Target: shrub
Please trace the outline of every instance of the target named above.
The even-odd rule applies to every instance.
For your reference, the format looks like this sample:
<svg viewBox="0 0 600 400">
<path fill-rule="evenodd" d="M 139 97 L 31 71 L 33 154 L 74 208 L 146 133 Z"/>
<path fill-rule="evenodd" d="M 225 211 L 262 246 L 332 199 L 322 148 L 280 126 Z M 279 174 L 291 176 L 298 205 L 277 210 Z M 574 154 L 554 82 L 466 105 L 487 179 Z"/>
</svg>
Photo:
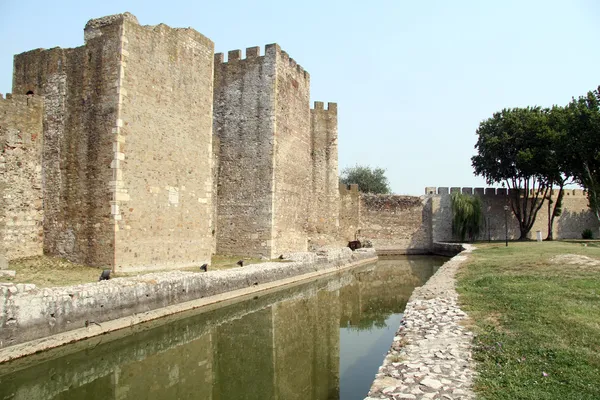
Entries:
<svg viewBox="0 0 600 400">
<path fill-rule="evenodd" d="M 482 205 L 479 197 L 471 195 L 459 193 L 452 193 L 451 200 L 453 217 L 452 220 L 452 232 L 463 241 L 468 237 L 470 241 L 473 241 L 480 231 L 482 220 Z"/>
<path fill-rule="evenodd" d="M 582 239 L 593 239 L 593 233 L 591 229 L 585 229 L 582 233 Z"/>
</svg>

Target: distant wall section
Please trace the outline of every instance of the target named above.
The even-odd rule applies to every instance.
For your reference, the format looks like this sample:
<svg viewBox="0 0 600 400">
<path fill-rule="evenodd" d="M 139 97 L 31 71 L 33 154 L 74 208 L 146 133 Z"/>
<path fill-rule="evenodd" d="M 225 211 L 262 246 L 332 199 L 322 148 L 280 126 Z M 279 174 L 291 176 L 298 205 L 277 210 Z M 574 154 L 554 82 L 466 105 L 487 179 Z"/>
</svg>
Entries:
<svg viewBox="0 0 600 400">
<path fill-rule="evenodd" d="M 505 216 L 504 205 L 510 206 L 509 192 L 504 188 L 491 188 L 427 187 L 426 194 L 432 201 L 432 229 L 434 241 L 441 241 L 458 240 L 452 234 L 451 193 L 458 192 L 477 195 L 482 200 L 483 212 L 483 219 L 482 230 L 476 240 L 505 240 L 505 217 L 507 222 L 509 240 L 519 239 L 520 233 L 518 222 L 509 208 Z M 584 191 L 580 189 L 565 190 L 562 215 L 554 219 L 554 239 L 579 239 L 584 229 L 590 229 L 594 232 L 598 232 L 598 223 L 594 215 L 589 211 L 587 198 Z M 547 202 L 544 203 L 538 213 L 533 227 L 530 232 L 530 238 L 535 239 L 537 230 L 542 231 L 542 237 L 546 238 L 548 231 L 548 215 Z M 558 191 L 554 190 L 553 197 L 556 201 Z"/>
<path fill-rule="evenodd" d="M 339 239 L 346 242 L 356 240 L 360 223 L 361 204 L 359 194 L 359 190 L 358 185 L 354 184 L 349 185 L 339 184 L 340 205 L 339 216 Z"/>
<path fill-rule="evenodd" d="M 422 253 L 428 251 L 431 246 L 431 203 L 422 197 L 412 196 L 361 194 L 360 193 L 360 210 L 359 239 L 369 239 L 376 249 L 404 249 L 408 252 Z"/>
</svg>

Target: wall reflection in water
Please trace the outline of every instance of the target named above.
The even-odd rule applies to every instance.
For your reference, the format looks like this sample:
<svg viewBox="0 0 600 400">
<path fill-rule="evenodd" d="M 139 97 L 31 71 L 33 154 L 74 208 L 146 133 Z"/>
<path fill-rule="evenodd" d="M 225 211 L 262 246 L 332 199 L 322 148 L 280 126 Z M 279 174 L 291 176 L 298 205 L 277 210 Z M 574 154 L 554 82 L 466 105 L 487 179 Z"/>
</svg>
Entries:
<svg viewBox="0 0 600 400">
<path fill-rule="evenodd" d="M 372 333 L 385 326 L 390 315 L 401 313 L 414 287 L 423 284 L 445 259 L 417 256 L 391 260 L 380 260 L 377 264 L 361 267 L 316 281 L 256 297 L 209 311 L 182 314 L 93 339 L 0 366 L 0 399 L 86 399 L 196 399 L 226 400 L 238 399 L 323 400 L 340 399 L 340 360 L 341 356 L 361 353 L 360 342 L 340 348 L 340 329 Z M 368 376 L 369 383 L 377 370 L 364 370 L 359 361 L 345 367 L 341 374 Z M 360 395 L 364 396 L 369 389 L 367 384 Z M 384 355 L 377 354 L 380 363 Z"/>
</svg>

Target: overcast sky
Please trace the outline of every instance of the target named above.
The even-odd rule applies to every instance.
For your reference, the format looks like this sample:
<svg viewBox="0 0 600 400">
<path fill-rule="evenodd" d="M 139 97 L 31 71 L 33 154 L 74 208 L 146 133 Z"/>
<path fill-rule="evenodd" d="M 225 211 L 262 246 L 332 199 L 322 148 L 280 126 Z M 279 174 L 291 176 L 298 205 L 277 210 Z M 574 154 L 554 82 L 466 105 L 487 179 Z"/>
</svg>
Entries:
<svg viewBox="0 0 600 400">
<path fill-rule="evenodd" d="M 339 168 L 360 164 L 386 168 L 393 192 L 401 194 L 423 194 L 425 186 L 484 186 L 483 180 L 473 176 L 470 158 L 474 153 L 475 131 L 480 121 L 505 107 L 561 104 L 600 85 L 600 2 L 596 0 L 396 1 L 175 1 L 138 1 L 112 0 L 94 1 L 0 0 L 0 93 L 11 92 L 12 55 L 36 48 L 73 47 L 83 45 L 83 28 L 88 19 L 129 11 L 144 25 L 166 24 L 173 27 L 192 27 L 213 40 L 217 53 L 276 42 L 311 74 L 311 100 L 338 102 L 339 112 Z"/>
</svg>

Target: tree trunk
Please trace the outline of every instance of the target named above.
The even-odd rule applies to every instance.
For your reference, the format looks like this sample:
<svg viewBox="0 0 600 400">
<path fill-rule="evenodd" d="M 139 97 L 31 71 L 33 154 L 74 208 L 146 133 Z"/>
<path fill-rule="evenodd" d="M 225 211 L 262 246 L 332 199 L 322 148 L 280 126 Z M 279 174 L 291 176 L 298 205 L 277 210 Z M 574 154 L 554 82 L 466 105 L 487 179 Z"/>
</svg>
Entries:
<svg viewBox="0 0 600 400">
<path fill-rule="evenodd" d="M 551 213 L 550 212 L 551 203 L 549 202 L 549 217 L 548 235 L 546 240 L 551 241 L 553 240 L 553 223 L 556 217 L 562 215 L 562 204 L 564 196 L 564 187 L 566 183 L 566 179 L 560 183 L 559 187 L 559 191 Z M 551 194 L 550 197 L 551 199 Z"/>
<path fill-rule="evenodd" d="M 520 236 L 518 240 L 519 241 L 525 241 L 528 239 L 527 236 L 528 232 L 529 234 L 529 230 L 526 230 L 520 229 Z"/>
<path fill-rule="evenodd" d="M 551 188 L 550 193 L 550 194 L 548 198 L 548 232 L 547 236 L 545 240 L 548 241 L 552 241 L 553 239 L 553 223 L 554 217 L 552 211 L 552 190 Z"/>
</svg>

